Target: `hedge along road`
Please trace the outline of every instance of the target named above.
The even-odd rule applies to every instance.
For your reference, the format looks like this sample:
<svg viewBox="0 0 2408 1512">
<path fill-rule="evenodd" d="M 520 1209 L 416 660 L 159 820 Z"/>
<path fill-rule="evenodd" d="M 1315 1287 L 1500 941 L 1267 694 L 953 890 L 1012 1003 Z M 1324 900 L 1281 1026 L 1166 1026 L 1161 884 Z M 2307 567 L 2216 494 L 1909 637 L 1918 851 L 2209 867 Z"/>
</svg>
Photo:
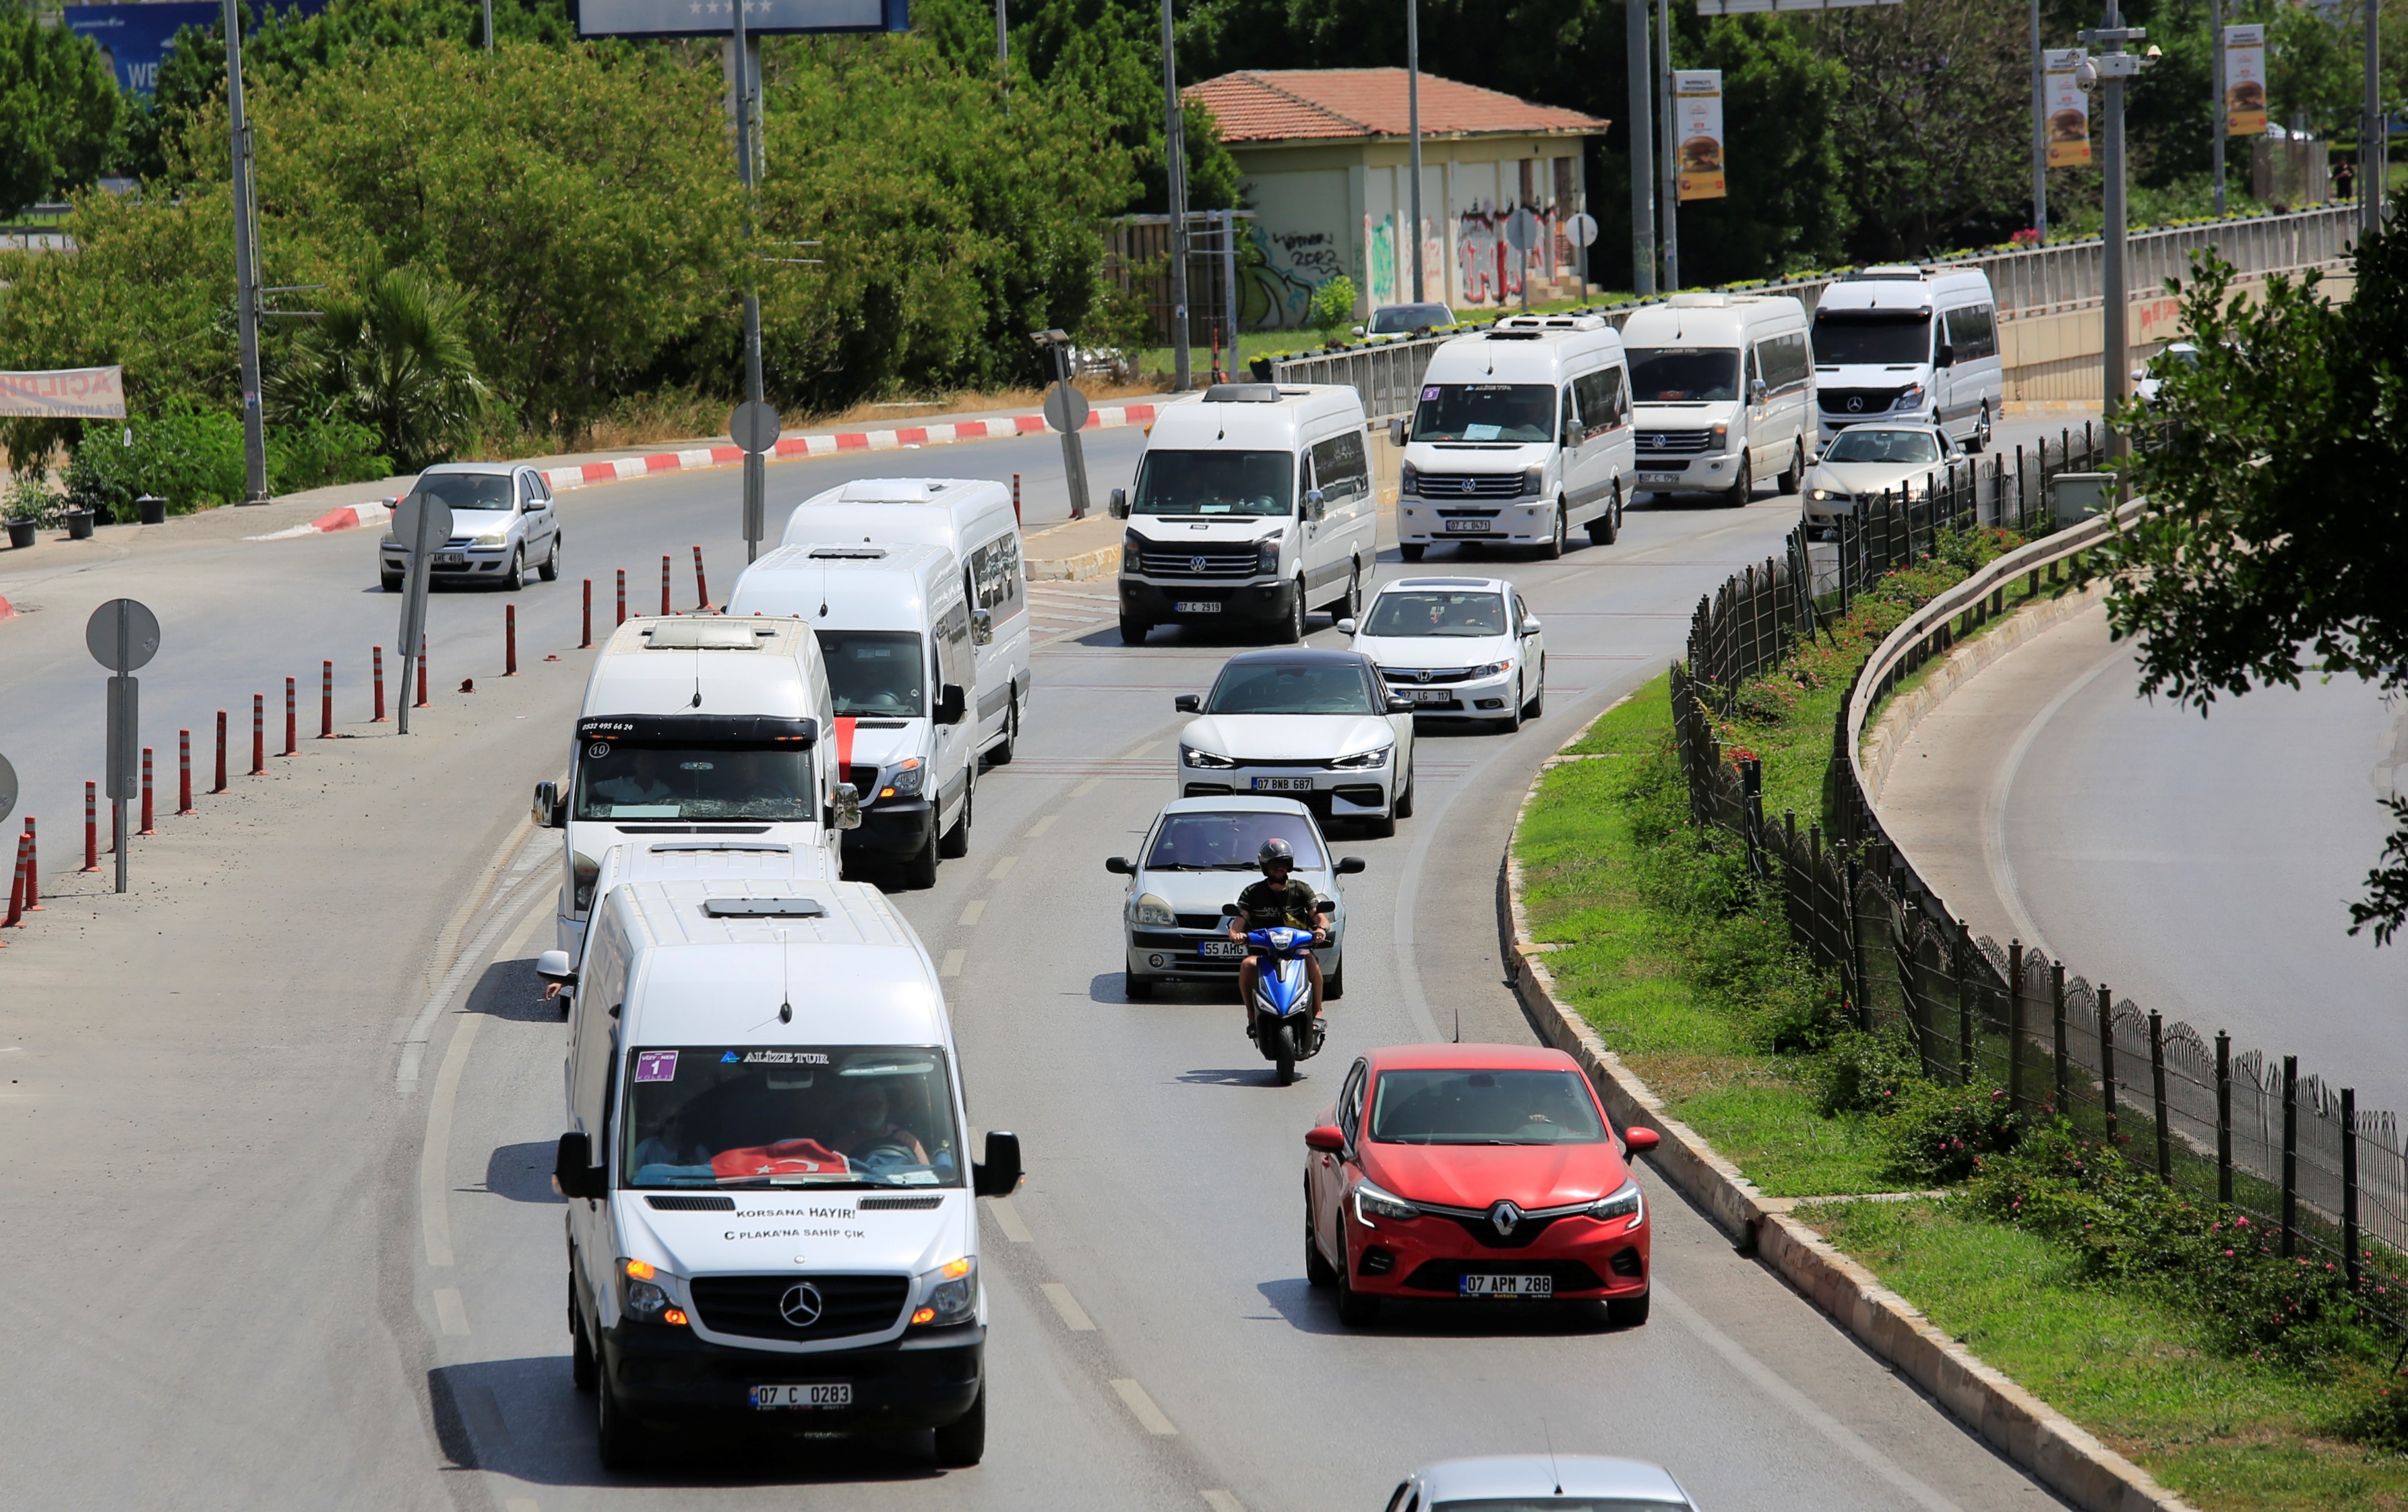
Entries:
<svg viewBox="0 0 2408 1512">
<path fill-rule="evenodd" d="M 135 898 L 61 900 L 8 950 L 0 1061 L 7 1061 L 10 1244 L 26 1305 L 0 1326 L 0 1346 L 26 1365 L 0 1388 L 0 1447 L 59 1502 L 528 1506 L 627 1503 L 1313 1507 L 1376 1505 L 1405 1468 L 1438 1455 L 1538 1447 L 1628 1452 L 1668 1462 L 1709 1505 L 1774 1495 L 1804 1507 L 2041 1507 L 2048 1499 L 1867 1357 L 1656 1183 L 1659 1309 L 1643 1331 L 1584 1332 L 1545 1313 L 1403 1311 L 1376 1333 L 1346 1333 L 1300 1276 L 1300 1140 L 1355 1052 L 1461 1026 L 1466 1038 L 1527 1039 L 1497 958 L 1496 861 L 1535 766 L 1583 719 L 1675 653 L 1698 593 L 1777 543 L 1796 503 L 1768 497 L 1752 510 L 1636 510 L 1622 544 L 1544 564 L 1476 558 L 1461 565 L 1514 577 L 1550 625 L 1550 714 L 1520 737 L 1430 734 L 1421 747 L 1420 812 L 1392 841 L 1339 840 L 1372 865 L 1350 892 L 1356 957 L 1326 1051 L 1298 1087 L 1274 1088 L 1226 1002 L 1120 1001 L 1117 882 L 1101 871 L 1170 793 L 1171 693 L 1202 686 L 1230 648 L 1167 635 L 1133 652 L 1104 631 L 1045 651 L 1023 757 L 983 781 L 971 856 L 900 903 L 949 972 L 977 1128 L 1016 1128 L 1030 1149 L 1031 1182 L 1007 1208 L 985 1203 L 996 1392 L 988 1463 L 948 1477 L 853 1449 L 747 1463 L 721 1454 L 614 1485 L 593 1460 L 588 1404 L 566 1381 L 560 1211 L 543 1178 L 558 1121 L 559 1026 L 538 1002 L 530 970 L 554 853 L 522 820 L 528 784 L 554 771 L 586 662 L 571 652 L 574 610 L 522 624 L 522 679 L 489 682 L 499 650 L 487 630 L 476 696 L 441 696 L 410 742 L 360 740 L 313 749 L 139 850 Z M 568 529 L 656 559 L 731 514 L 727 487 L 690 479 L 597 490 L 567 511 Z M 222 588 L 240 678 L 331 628 L 265 594 Z M 324 552 L 315 603 L 348 607 L 372 543 L 362 535 L 247 548 Z M 157 584 L 198 595 L 231 569 L 221 558 Z M 109 1422 L 113 1454 L 86 1451 L 93 1421 Z"/>
</svg>

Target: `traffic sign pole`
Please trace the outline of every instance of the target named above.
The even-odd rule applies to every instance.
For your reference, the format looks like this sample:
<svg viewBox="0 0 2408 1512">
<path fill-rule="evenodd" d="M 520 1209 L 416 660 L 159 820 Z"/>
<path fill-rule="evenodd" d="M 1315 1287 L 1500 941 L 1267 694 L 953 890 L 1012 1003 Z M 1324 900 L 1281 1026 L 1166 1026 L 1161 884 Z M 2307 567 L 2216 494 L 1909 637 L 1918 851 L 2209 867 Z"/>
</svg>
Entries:
<svg viewBox="0 0 2408 1512">
<path fill-rule="evenodd" d="M 413 663 L 423 661 L 425 640 L 425 619 L 433 548 L 451 538 L 453 526 L 452 511 L 444 501 L 415 492 L 400 501 L 395 535 L 410 542 L 398 642 L 402 655 L 402 690 L 397 733 L 409 733 L 410 684 Z"/>
<path fill-rule="evenodd" d="M 1049 425 L 1061 434 L 1071 519 L 1083 519 L 1088 511 L 1089 497 L 1083 458 L 1082 429 L 1089 416 L 1089 401 L 1070 382 L 1070 354 L 1066 345 L 1052 346 L 1059 380 L 1047 394 L 1042 407 Z"/>
<path fill-rule="evenodd" d="M 738 406 L 730 416 L 729 434 L 743 453 L 742 522 L 748 564 L 757 558 L 759 545 L 766 536 L 766 454 L 775 445 L 781 429 L 776 410 L 760 397 L 758 372 L 755 367 L 751 384 L 752 398 Z"/>
<path fill-rule="evenodd" d="M 143 763 L 138 730 L 138 682 L 132 674 L 155 656 L 161 639 L 157 617 L 144 605 L 129 598 L 117 598 L 100 605 L 86 623 L 87 650 L 111 674 L 107 683 L 106 783 L 118 838 L 114 890 L 122 894 L 128 889 L 127 836 L 129 802 L 139 794 Z"/>
</svg>

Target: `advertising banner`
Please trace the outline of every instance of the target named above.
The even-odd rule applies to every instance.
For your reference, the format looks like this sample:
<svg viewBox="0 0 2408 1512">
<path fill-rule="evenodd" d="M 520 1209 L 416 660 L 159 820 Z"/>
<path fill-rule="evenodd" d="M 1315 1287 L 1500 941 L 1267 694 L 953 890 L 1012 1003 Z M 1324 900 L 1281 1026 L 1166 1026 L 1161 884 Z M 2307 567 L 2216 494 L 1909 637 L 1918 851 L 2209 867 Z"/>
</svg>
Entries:
<svg viewBox="0 0 2408 1512">
<path fill-rule="evenodd" d="M 1674 75 L 1673 139 L 1676 144 L 1679 202 L 1727 197 L 1721 71 L 1717 70 L 1675 70 Z"/>
<path fill-rule="evenodd" d="M 582 0 L 576 8 L 580 36 L 723 36 L 732 31 L 734 0 Z M 909 30 L 908 0 L 745 0 L 745 26 L 752 34 L 902 31 Z"/>
<path fill-rule="evenodd" d="M 112 68 L 122 91 L 147 95 L 155 93 L 158 71 L 179 30 L 190 25 L 206 32 L 219 25 L 223 11 L 217 0 L 163 0 L 153 3 L 65 6 L 63 22 L 70 32 L 92 38 Z M 313 16 L 324 8 L 326 0 L 269 0 L 274 9 Z M 258 11 L 267 7 L 254 5 L 246 10 L 255 30 Z"/>
<path fill-rule="evenodd" d="M 2263 135 L 2268 122 L 2265 65 L 2265 28 L 2262 24 L 2230 25 L 2223 28 L 2226 129 L 2228 136 Z"/>
<path fill-rule="evenodd" d="M 2044 89 L 2047 160 L 2049 167 L 2082 166 L 2091 162 L 2087 96 L 2075 81 L 2075 70 L 2086 55 L 2084 49 L 2048 50 L 2044 53 Z"/>
<path fill-rule="evenodd" d="M 37 371 L 0 371 L 0 415 L 48 418 L 123 418 L 125 414 L 121 367 Z"/>
</svg>

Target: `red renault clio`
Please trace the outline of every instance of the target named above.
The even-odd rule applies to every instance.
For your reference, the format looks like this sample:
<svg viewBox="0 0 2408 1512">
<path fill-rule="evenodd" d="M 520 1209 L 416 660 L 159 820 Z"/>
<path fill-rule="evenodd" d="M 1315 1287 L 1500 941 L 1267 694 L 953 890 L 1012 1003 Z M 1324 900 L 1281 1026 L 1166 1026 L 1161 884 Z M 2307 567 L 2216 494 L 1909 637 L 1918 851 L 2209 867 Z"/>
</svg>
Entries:
<svg viewBox="0 0 2408 1512">
<path fill-rule="evenodd" d="M 1576 1061 L 1558 1050 L 1522 1046 L 1443 1044 L 1379 1049 L 1354 1063 L 1333 1104 L 1306 1136 L 1307 1275 L 1313 1286 L 1336 1286 L 1340 1321 L 1354 1327 L 1375 1322 L 1381 1299 L 1574 1300 L 1602 1303 L 1612 1325 L 1643 1324 L 1649 1305 L 1647 1203 L 1627 1156 L 1656 1147 L 1657 1135 L 1643 1128 L 1616 1136 Z"/>
</svg>

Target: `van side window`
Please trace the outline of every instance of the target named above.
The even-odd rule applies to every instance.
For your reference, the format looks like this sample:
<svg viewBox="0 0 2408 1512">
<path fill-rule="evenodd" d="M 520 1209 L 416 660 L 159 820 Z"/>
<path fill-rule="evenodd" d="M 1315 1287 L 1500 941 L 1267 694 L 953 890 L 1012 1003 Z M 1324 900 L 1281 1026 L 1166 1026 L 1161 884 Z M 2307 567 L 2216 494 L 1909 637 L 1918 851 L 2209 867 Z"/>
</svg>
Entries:
<svg viewBox="0 0 2408 1512">
<path fill-rule="evenodd" d="M 1002 536 L 971 553 L 970 568 L 976 608 L 992 612 L 1006 611 L 1013 601 L 1017 589 L 1018 543 L 1016 536 Z"/>
<path fill-rule="evenodd" d="M 1370 495 L 1370 484 L 1367 452 L 1360 432 L 1350 430 L 1310 446 L 1312 474 L 1329 504 Z"/>
<path fill-rule="evenodd" d="M 1584 439 L 1593 438 L 1614 428 L 1622 423 L 1624 371 L 1619 367 L 1608 367 L 1576 377 L 1572 385 Z"/>
<path fill-rule="evenodd" d="M 1754 350 L 1758 371 L 1767 386 L 1770 395 L 1776 396 L 1802 389 L 1812 372 L 1812 362 L 1805 333 L 1799 332 L 1769 338 L 1757 343 Z"/>
<path fill-rule="evenodd" d="M 1999 355 L 1994 308 L 1988 304 L 1950 309 L 1944 312 L 1944 322 L 1955 358 L 1958 363 Z"/>
<path fill-rule="evenodd" d="M 975 670 L 969 646 L 968 607 L 957 601 L 938 619 L 934 626 L 940 682 L 956 684 L 968 690 L 975 682 Z"/>
<path fill-rule="evenodd" d="M 592 928 L 597 931 L 580 970 L 571 1067 L 573 1111 L 585 1130 L 595 1138 L 596 1152 L 608 1147 L 599 1141 L 605 1123 L 616 1040 L 614 1014 L 624 1005 L 628 962 L 627 943 L 616 922 L 598 909 Z"/>
</svg>

